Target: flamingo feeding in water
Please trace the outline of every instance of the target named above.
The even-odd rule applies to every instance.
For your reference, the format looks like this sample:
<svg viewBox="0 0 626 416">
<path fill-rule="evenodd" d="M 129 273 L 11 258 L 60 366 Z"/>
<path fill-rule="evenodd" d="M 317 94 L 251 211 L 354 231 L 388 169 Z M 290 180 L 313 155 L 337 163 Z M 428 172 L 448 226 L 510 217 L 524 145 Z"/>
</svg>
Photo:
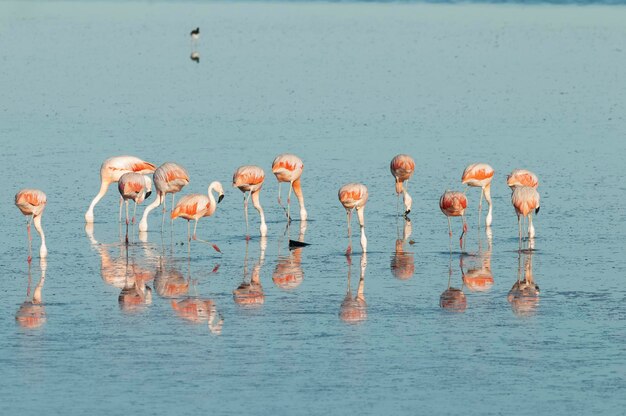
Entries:
<svg viewBox="0 0 626 416">
<path fill-rule="evenodd" d="M 511 199 L 514 208 L 518 217 L 518 229 L 519 243 L 521 248 L 522 234 L 522 226 L 521 217 L 528 217 L 528 236 L 530 240 L 535 237 L 535 230 L 532 221 L 532 213 L 538 214 L 540 207 L 540 196 L 537 190 L 531 187 L 522 186 L 520 187 L 515 187 Z"/>
<path fill-rule="evenodd" d="M 47 197 L 43 191 L 35 189 L 22 189 L 15 196 L 15 204 L 22 213 L 23 214 L 30 217 L 27 221 L 27 230 L 29 245 L 29 254 L 27 260 L 29 264 L 32 259 L 32 239 L 30 230 L 31 226 L 31 222 L 33 222 L 35 228 L 39 234 L 41 239 L 40 254 L 40 258 L 44 258 L 48 255 L 45 239 L 45 235 L 42 228 L 41 221 L 41 217 L 47 202 Z"/>
<path fill-rule="evenodd" d="M 132 223 L 135 224 L 136 206 L 141 203 L 151 194 L 151 187 L 152 183 L 149 177 L 141 174 L 132 172 L 133 173 L 127 173 L 121 176 L 118 182 L 118 189 L 123 200 L 126 201 L 126 243 L 128 243 L 128 234 L 129 214 L 128 201 L 133 200 L 135 204 L 132 219 Z"/>
<path fill-rule="evenodd" d="M 403 199 L 405 210 L 404 216 L 407 217 L 411 210 L 412 204 L 412 199 L 408 192 L 408 182 L 414 171 L 415 167 L 415 162 L 409 155 L 403 154 L 399 154 L 393 158 L 390 164 L 390 170 L 395 179 L 395 189 L 398 196 L 402 193 L 404 194 Z"/>
<path fill-rule="evenodd" d="M 234 172 L 232 184 L 244 193 L 244 212 L 246 223 L 246 239 L 250 238 L 249 233 L 248 210 L 248 201 L 251 197 L 255 208 L 259 212 L 261 224 L 260 227 L 260 235 L 263 237 L 267 235 L 267 226 L 265 222 L 264 212 L 260 202 L 260 193 L 265 177 L 264 171 L 259 166 L 246 165 L 240 167 Z"/>
<path fill-rule="evenodd" d="M 452 234 L 450 217 L 462 216 L 463 230 L 460 239 L 460 246 L 462 250 L 464 246 L 464 241 L 463 239 L 464 235 L 467 231 L 467 224 L 464 216 L 464 212 L 467 207 L 467 199 L 464 193 L 460 192 L 447 190 L 440 198 L 439 205 L 442 212 L 448 217 L 449 234 L 452 238 Z"/>
<path fill-rule="evenodd" d="M 94 207 L 106 193 L 110 184 L 117 182 L 124 173 L 135 172 L 144 175 L 154 172 L 157 166 L 133 156 L 120 156 L 107 159 L 103 163 L 100 170 L 101 186 L 99 191 L 91 203 L 85 215 L 85 219 L 87 223 L 93 223 L 94 219 Z M 121 223 L 121 215 L 123 199 L 120 199 L 119 220 Z"/>
<path fill-rule="evenodd" d="M 343 186 L 339 189 L 338 196 L 339 200 L 347 212 L 348 232 L 349 244 L 345 255 L 350 255 L 352 251 L 351 236 L 351 225 L 352 211 L 356 209 L 360 227 L 360 241 L 363 253 L 366 253 L 367 245 L 367 239 L 365 234 L 364 213 L 365 206 L 368 198 L 368 190 L 365 185 L 358 183 L 350 183 Z"/>
<path fill-rule="evenodd" d="M 491 183 L 494 174 L 494 170 L 490 165 L 483 163 L 474 163 L 467 166 L 462 175 L 462 183 L 472 187 L 481 187 L 481 194 L 478 211 L 479 211 L 478 224 L 480 228 L 480 216 L 482 208 L 482 204 L 483 194 L 489 206 L 487 215 L 485 221 L 485 226 L 490 227 L 492 223 L 492 204 L 490 190 Z"/>
<path fill-rule="evenodd" d="M 163 217 L 162 224 L 163 226 L 166 209 L 166 204 L 165 197 L 169 192 L 172 196 L 172 211 L 175 205 L 174 202 L 175 195 L 174 194 L 178 192 L 189 183 L 189 177 L 187 171 L 181 166 L 175 163 L 167 162 L 158 167 L 154 172 L 153 179 L 157 193 L 157 196 L 152 204 L 148 205 L 144 211 L 142 218 L 139 224 L 139 231 L 144 232 L 148 230 L 148 225 L 147 220 L 149 213 L 163 203 Z"/>
<path fill-rule="evenodd" d="M 192 194 L 184 196 L 176 205 L 171 215 L 172 219 L 182 217 L 188 221 L 188 244 L 191 240 L 190 231 L 190 220 L 196 220 L 192 239 L 211 244 L 214 249 L 221 253 L 221 251 L 217 245 L 204 240 L 197 239 L 196 232 L 199 218 L 212 216 L 215 212 L 217 207 L 217 203 L 221 202 L 224 196 L 224 191 L 220 182 L 214 181 L 208 186 L 208 195 L 198 194 Z M 212 192 L 217 192 L 218 196 L 217 202 Z"/>
<path fill-rule="evenodd" d="M 533 172 L 523 169 L 514 169 L 507 177 L 507 185 L 512 189 L 517 187 L 524 186 L 533 188 L 537 189 L 539 182 L 538 178 Z"/>
<path fill-rule="evenodd" d="M 286 212 L 288 221 L 291 221 L 290 214 L 290 200 L 292 189 L 298 199 L 300 206 L 300 221 L 306 221 L 307 217 L 307 212 L 304 205 L 304 198 L 302 193 L 300 177 L 301 177 L 303 170 L 303 163 L 301 159 L 295 155 L 291 154 L 281 154 L 276 157 L 272 164 L 272 171 L 276 177 L 279 183 L 278 202 L 280 206 L 284 208 L 281 201 L 280 194 L 282 182 L 290 182 L 290 187 L 287 200 L 287 210 Z"/>
</svg>

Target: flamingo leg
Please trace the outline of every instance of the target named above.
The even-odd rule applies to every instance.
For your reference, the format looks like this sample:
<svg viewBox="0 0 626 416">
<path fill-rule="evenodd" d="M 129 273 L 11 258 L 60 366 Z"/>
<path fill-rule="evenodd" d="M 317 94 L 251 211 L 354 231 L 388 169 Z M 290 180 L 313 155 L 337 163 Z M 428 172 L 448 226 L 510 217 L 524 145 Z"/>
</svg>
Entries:
<svg viewBox="0 0 626 416">
<path fill-rule="evenodd" d="M 175 207 L 175 202 L 174 204 L 175 199 L 175 195 L 176 194 L 172 193 L 172 200 L 171 211 L 172 213 Z M 171 228 L 173 228 L 173 218 L 171 218 Z"/>
<path fill-rule="evenodd" d="M 196 233 L 196 229 L 198 224 L 198 220 L 197 219 L 194 228 L 194 230 L 192 239 L 196 241 L 202 242 L 208 244 L 212 246 L 214 250 L 221 253 L 221 251 L 217 245 L 208 241 L 200 239 L 197 238 Z"/>
<path fill-rule="evenodd" d="M 188 243 L 189 245 L 191 240 L 190 231 L 190 223 L 188 219 Z"/>
<path fill-rule="evenodd" d="M 249 230 L 248 211 L 248 204 L 251 193 L 252 192 L 248 192 L 248 195 L 244 194 L 244 212 L 246 224 L 246 240 L 250 239 Z"/>
<path fill-rule="evenodd" d="M 518 213 L 518 235 L 519 245 L 519 249 L 521 252 L 522 242 L 522 226 L 521 217 Z"/>
<path fill-rule="evenodd" d="M 346 210 L 347 214 L 348 234 L 348 238 L 349 242 L 348 247 L 346 251 L 346 255 L 348 256 L 352 253 L 351 234 L 351 222 L 352 210 L 347 209 L 349 210 Z"/>
<path fill-rule="evenodd" d="M 121 222 L 122 216 L 122 210 L 123 200 L 124 202 L 123 197 L 120 196 L 119 211 L 119 218 L 118 222 L 122 223 Z"/>
<path fill-rule="evenodd" d="M 136 224 L 135 223 L 136 212 L 137 204 L 135 200 L 134 207 L 132 220 L 132 224 Z"/>
<path fill-rule="evenodd" d="M 461 250 L 464 250 L 465 244 L 464 236 L 467 231 L 467 223 L 466 223 L 464 215 L 462 216 L 463 226 L 463 230 L 461 234 L 460 241 L 460 246 Z"/>
<path fill-rule="evenodd" d="M 482 202 L 484 194 L 484 188 L 481 187 L 481 193 L 478 210 L 478 228 L 480 228 L 480 220 L 482 209 Z"/>
<path fill-rule="evenodd" d="M 159 197 L 163 206 L 162 211 L 162 220 L 161 233 L 163 233 L 164 228 L 164 224 L 166 209 L 166 199 L 165 194 L 159 193 Z"/>
<path fill-rule="evenodd" d="M 278 193 L 278 202 L 280 206 L 283 210 L 288 219 L 289 218 L 289 214 L 288 211 L 282 203 L 281 196 L 281 188 L 282 182 L 279 182 Z"/>
<path fill-rule="evenodd" d="M 448 220 L 449 230 L 449 234 L 450 238 L 452 237 L 451 222 L 449 215 L 447 218 Z"/>
<path fill-rule="evenodd" d="M 287 215 L 288 223 L 292 222 L 291 221 L 290 214 L 290 200 L 293 187 L 293 182 L 290 182 L 290 186 L 287 201 Z"/>
<path fill-rule="evenodd" d="M 29 220 L 27 220 L 27 227 L 28 247 L 28 255 L 27 262 L 30 264 L 32 260 L 32 242 L 31 227 L 31 223 L 33 219 L 34 215 L 33 217 L 32 214 Z"/>
</svg>

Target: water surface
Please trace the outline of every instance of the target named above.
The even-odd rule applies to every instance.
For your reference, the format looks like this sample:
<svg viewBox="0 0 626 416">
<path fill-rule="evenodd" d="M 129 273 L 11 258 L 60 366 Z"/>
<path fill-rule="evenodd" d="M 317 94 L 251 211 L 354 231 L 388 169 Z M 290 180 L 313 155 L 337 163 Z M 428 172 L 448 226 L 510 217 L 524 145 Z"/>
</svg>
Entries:
<svg viewBox="0 0 626 416">
<path fill-rule="evenodd" d="M 469 414 L 620 414 L 625 404 L 624 254 L 625 186 L 620 180 L 626 128 L 623 73 L 626 9 L 618 7 L 539 7 L 471 5 L 112 3 L 0 3 L 0 132 L 5 185 L 0 189 L 2 300 L 0 307 L 0 413 L 61 414 L 150 412 L 188 414 L 201 410 L 225 414 L 344 414 L 354 410 L 366 414 L 464 413 Z M 222 256 L 198 242 L 187 253 L 185 221 L 176 220 L 172 234 L 161 236 L 159 210 L 154 210 L 147 237 L 134 233 L 128 251 L 121 243 L 114 186 L 96 208 L 94 229 L 85 231 L 83 215 L 98 188 L 98 167 L 107 156 L 133 154 L 157 164 L 173 160 L 186 166 L 192 179 L 185 192 L 205 192 L 209 182 L 219 180 L 228 188 L 215 216 L 201 220 L 197 234 L 220 245 Z M 461 221 L 455 221 L 451 253 L 446 220 L 436 204 L 444 189 L 459 189 L 464 166 L 482 160 L 495 167 L 492 239 L 476 227 L 479 190 L 469 189 L 467 254 L 460 254 L 457 242 Z M 29 329 L 16 323 L 15 317 L 23 303 L 31 300 L 42 273 L 37 255 L 33 262 L 29 294 L 25 221 L 12 203 L 15 192 L 24 187 L 41 188 L 49 197 L 43 220 L 50 252 L 41 297 L 45 316 Z M 539 174 L 542 209 L 535 222 L 538 234 L 533 254 L 518 253 L 517 224 L 504 176 L 518 166 Z M 306 162 L 303 183 L 310 219 L 303 230 L 295 220 L 287 235 L 270 166 L 275 155 L 293 151 Z M 268 174 L 261 198 L 268 220 L 269 236 L 260 240 L 256 212 L 251 209 L 253 238 L 246 244 L 241 192 L 229 187 L 232 172 L 242 164 L 259 164 Z M 367 260 L 356 246 L 350 261 L 343 255 L 347 245 L 345 215 L 335 195 L 341 184 L 360 180 L 371 189 L 366 212 Z M 388 161 L 397 153 L 411 153 L 419 165 L 409 186 L 414 202 L 410 231 L 398 217 Z M 530 274 L 541 290 L 538 298 L 508 297 L 513 286 Z M 199 63 L 192 61 L 188 31 L 200 25 Z M 300 237 L 312 245 L 289 253 L 287 240 Z M 446 309 L 440 296 L 450 288 L 462 289 Z"/>
</svg>

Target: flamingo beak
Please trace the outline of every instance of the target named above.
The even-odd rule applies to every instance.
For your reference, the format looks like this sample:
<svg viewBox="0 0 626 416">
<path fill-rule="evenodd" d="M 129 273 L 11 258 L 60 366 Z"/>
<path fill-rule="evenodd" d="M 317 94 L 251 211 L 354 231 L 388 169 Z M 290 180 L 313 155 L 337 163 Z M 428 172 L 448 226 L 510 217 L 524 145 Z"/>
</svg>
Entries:
<svg viewBox="0 0 626 416">
<path fill-rule="evenodd" d="M 145 198 L 146 200 L 152 193 L 153 192 L 149 191 L 147 193 L 146 191 Z"/>
<path fill-rule="evenodd" d="M 224 194 L 220 194 L 218 198 L 218 203 L 219 203 L 223 200 L 224 196 Z"/>
<path fill-rule="evenodd" d="M 535 214 L 538 214 L 540 210 L 540 207 L 537 207 L 535 211 Z"/>
</svg>

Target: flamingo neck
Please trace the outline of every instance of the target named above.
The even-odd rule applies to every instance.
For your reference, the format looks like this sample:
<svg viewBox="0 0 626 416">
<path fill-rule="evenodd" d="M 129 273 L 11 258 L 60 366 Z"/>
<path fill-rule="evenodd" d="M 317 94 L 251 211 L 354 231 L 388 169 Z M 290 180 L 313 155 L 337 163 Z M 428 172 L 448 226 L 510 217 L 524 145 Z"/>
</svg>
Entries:
<svg viewBox="0 0 626 416">
<path fill-rule="evenodd" d="M 261 222 L 260 229 L 261 236 L 263 237 L 267 235 L 267 226 L 265 222 L 264 212 L 262 207 L 260 203 L 260 190 L 255 191 L 251 192 L 251 197 L 253 204 L 255 208 L 259 213 Z"/>
<path fill-rule="evenodd" d="M 150 212 L 156 208 L 161 205 L 163 198 L 164 200 L 164 195 L 161 191 L 157 191 L 157 196 L 153 202 L 145 208 L 141 219 L 139 225 L 139 231 L 144 232 L 148 231 L 148 226 L 147 219 Z"/>
<path fill-rule="evenodd" d="M 37 215 L 39 216 L 35 216 L 33 220 L 34 226 L 41 238 L 40 255 L 41 258 L 46 258 L 48 253 L 45 240 L 45 236 L 41 223 L 41 215 Z"/>
<path fill-rule="evenodd" d="M 299 202 L 300 208 L 300 220 L 302 221 L 306 221 L 308 216 L 304 203 L 304 197 L 302 191 L 300 179 L 300 177 L 293 182 L 293 190 Z"/>
<path fill-rule="evenodd" d="M 102 180 L 100 189 L 98 193 L 94 198 L 91 203 L 85 215 L 85 219 L 87 223 L 92 223 L 94 219 L 94 209 L 96 205 L 104 196 L 107 192 L 109 186 L 111 182 L 107 180 Z"/>
</svg>

